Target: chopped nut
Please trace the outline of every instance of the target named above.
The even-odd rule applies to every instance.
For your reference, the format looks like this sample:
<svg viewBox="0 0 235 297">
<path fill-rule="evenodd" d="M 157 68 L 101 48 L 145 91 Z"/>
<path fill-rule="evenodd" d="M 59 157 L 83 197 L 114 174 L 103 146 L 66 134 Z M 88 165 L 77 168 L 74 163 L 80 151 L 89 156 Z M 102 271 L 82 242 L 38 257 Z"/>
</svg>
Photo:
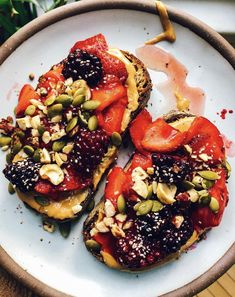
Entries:
<svg viewBox="0 0 235 297">
<path fill-rule="evenodd" d="M 147 173 L 140 167 L 136 167 L 132 172 L 132 179 L 134 182 L 137 181 L 141 180 L 142 181 L 149 177 Z"/>
<path fill-rule="evenodd" d="M 31 128 L 31 117 L 29 116 L 27 116 L 23 118 L 16 119 L 17 124 L 19 125 L 20 129 L 25 131 L 27 128 Z"/>
<path fill-rule="evenodd" d="M 116 237 L 118 238 L 121 237 L 125 237 L 125 233 L 118 225 L 114 224 L 111 229 L 112 234 Z"/>
<path fill-rule="evenodd" d="M 174 224 L 177 229 L 179 229 L 182 224 L 184 220 L 184 217 L 179 215 L 175 216 L 172 220 L 173 225 Z"/>
<path fill-rule="evenodd" d="M 64 179 L 64 173 L 62 169 L 56 164 L 46 164 L 41 167 L 39 171 L 40 176 L 42 179 L 46 179 L 50 181 L 51 183 L 55 185 L 59 185 Z"/>
<path fill-rule="evenodd" d="M 120 213 L 115 216 L 116 220 L 120 221 L 118 222 L 122 222 L 126 221 L 127 217 L 127 215 L 126 214 L 122 214 Z"/>
<path fill-rule="evenodd" d="M 60 157 L 63 162 L 67 162 L 68 158 L 68 156 L 67 155 L 63 153 L 59 153 L 59 155 Z"/>
<path fill-rule="evenodd" d="M 51 233 L 53 233 L 55 230 L 55 226 L 52 222 L 48 221 L 45 221 L 44 219 L 43 224 L 43 229 L 48 232 Z"/>
<path fill-rule="evenodd" d="M 137 180 L 132 187 L 133 190 L 139 195 L 144 198 L 146 198 L 148 195 L 148 188 L 146 183 L 142 180 Z"/>
<path fill-rule="evenodd" d="M 104 224 L 108 227 L 112 226 L 114 223 L 114 219 L 110 217 L 108 218 L 109 217 L 105 217 L 103 220 Z"/>
<path fill-rule="evenodd" d="M 132 227 L 133 223 L 132 221 L 127 221 L 123 226 L 123 230 L 126 230 Z"/>
<path fill-rule="evenodd" d="M 201 154 L 199 154 L 199 158 L 206 162 L 210 159 L 210 156 L 206 155 L 208 154 L 203 153 Z"/>
<path fill-rule="evenodd" d="M 38 129 L 38 128 L 41 124 L 40 116 L 38 115 L 37 115 L 31 118 L 31 124 L 34 129 Z"/>
<path fill-rule="evenodd" d="M 64 146 L 63 150 L 62 148 L 63 153 L 68 154 L 73 150 L 74 144 L 73 143 L 69 143 L 65 146 Z"/>
<path fill-rule="evenodd" d="M 64 163 L 59 154 L 56 152 L 54 155 L 55 162 L 56 162 L 59 167 L 61 167 L 63 164 Z"/>
<path fill-rule="evenodd" d="M 71 76 L 70 78 L 69 78 L 64 81 L 64 85 L 67 86 L 71 86 L 73 84 L 73 80 Z"/>
<path fill-rule="evenodd" d="M 153 190 L 153 194 L 156 194 L 157 192 L 157 184 L 158 186 L 157 181 L 153 181 L 152 184 Z"/>
<path fill-rule="evenodd" d="M 79 213 L 82 209 L 82 206 L 79 204 L 78 204 L 72 207 L 73 214 L 74 213 L 75 214 Z"/>
<path fill-rule="evenodd" d="M 97 223 L 95 224 L 98 231 L 102 233 L 106 233 L 110 231 L 109 230 L 103 221 L 99 222 L 95 222 Z"/>
<path fill-rule="evenodd" d="M 51 158 L 49 152 L 48 153 L 47 149 L 43 148 L 41 152 L 40 161 L 41 163 L 45 163 L 47 164 L 51 163 Z"/>
<path fill-rule="evenodd" d="M 185 145 L 184 146 L 184 147 L 189 154 L 191 155 L 192 153 L 192 148 L 187 144 Z"/>
<path fill-rule="evenodd" d="M 42 136 L 42 139 L 45 144 L 48 144 L 50 142 L 51 138 L 50 133 L 47 131 L 45 131 Z"/>
<path fill-rule="evenodd" d="M 99 231 L 98 232 L 97 227 L 96 229 L 95 227 L 91 229 L 90 232 L 90 236 L 92 237 L 96 235 Z"/>
<path fill-rule="evenodd" d="M 73 116 L 72 111 L 68 111 L 66 114 L 66 118 L 68 122 L 72 119 Z"/>
<path fill-rule="evenodd" d="M 32 129 L 31 131 L 31 135 L 34 137 L 38 137 L 39 135 L 38 129 Z"/>
<path fill-rule="evenodd" d="M 59 115 L 52 117 L 51 120 L 52 123 L 57 123 L 61 122 L 62 118 L 62 115 Z"/>
<path fill-rule="evenodd" d="M 107 217 L 112 217 L 114 216 L 116 212 L 115 208 L 110 200 L 106 200 L 105 205 L 105 213 Z"/>
<path fill-rule="evenodd" d="M 149 175 L 153 175 L 154 173 L 154 168 L 153 167 L 149 167 L 147 168 L 147 172 Z"/>
</svg>

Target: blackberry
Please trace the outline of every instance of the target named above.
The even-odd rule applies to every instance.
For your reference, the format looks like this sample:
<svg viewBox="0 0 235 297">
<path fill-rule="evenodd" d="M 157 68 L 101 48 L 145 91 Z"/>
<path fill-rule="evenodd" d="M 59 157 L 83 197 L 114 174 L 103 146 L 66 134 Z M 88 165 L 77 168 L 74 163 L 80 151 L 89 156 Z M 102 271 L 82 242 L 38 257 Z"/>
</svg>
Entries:
<svg viewBox="0 0 235 297">
<path fill-rule="evenodd" d="M 109 137 L 103 130 L 99 129 L 95 131 L 90 131 L 84 128 L 79 130 L 79 134 L 75 137 L 74 142 L 75 143 L 74 148 L 71 154 L 71 158 L 70 162 L 79 172 L 88 176 L 91 176 L 94 170 L 102 159 L 107 150 L 109 143 Z"/>
<path fill-rule="evenodd" d="M 102 65 L 100 59 L 94 55 L 88 53 L 88 52 L 81 50 L 77 50 L 71 53 L 70 53 L 64 63 L 64 67 L 62 73 L 63 75 L 66 79 L 72 76 L 73 80 L 84 79 L 90 87 L 94 87 L 98 84 L 102 77 Z"/>
<path fill-rule="evenodd" d="M 153 165 L 155 173 L 154 175 L 155 179 L 159 182 L 172 184 L 173 183 L 178 183 L 183 180 L 184 180 L 186 176 L 190 173 L 190 164 L 187 159 L 183 159 L 177 156 L 174 156 L 162 154 L 153 154 L 152 157 Z"/>
<path fill-rule="evenodd" d="M 184 220 L 180 227 L 180 228 L 177 229 L 172 223 L 170 227 L 170 228 L 167 229 L 162 231 L 161 236 L 161 244 L 162 250 L 166 252 L 168 254 L 173 253 L 179 250 L 182 245 L 184 245 L 191 236 L 194 230 L 192 221 L 189 217 L 184 217 Z"/>
<path fill-rule="evenodd" d="M 137 229 L 142 235 L 149 239 L 153 239 L 156 238 L 163 229 L 166 228 L 171 221 L 171 212 L 169 208 L 165 207 L 165 208 L 158 212 L 152 213 L 150 213 L 144 216 L 141 216 L 136 219 Z"/>
<path fill-rule="evenodd" d="M 26 160 L 16 162 L 6 166 L 6 167 L 3 171 L 4 174 L 7 179 L 22 192 L 27 192 L 33 190 L 35 185 L 39 178 L 39 170 L 42 165 L 40 163 L 36 163 L 31 159 L 24 159 Z"/>
<path fill-rule="evenodd" d="M 158 242 L 147 241 L 145 237 L 138 233 L 136 226 L 126 232 L 126 236 L 117 240 L 116 245 L 116 257 L 119 262 L 122 265 L 128 268 L 142 268 L 150 265 L 157 262 L 162 258 L 162 254 L 160 250 L 160 246 Z"/>
</svg>

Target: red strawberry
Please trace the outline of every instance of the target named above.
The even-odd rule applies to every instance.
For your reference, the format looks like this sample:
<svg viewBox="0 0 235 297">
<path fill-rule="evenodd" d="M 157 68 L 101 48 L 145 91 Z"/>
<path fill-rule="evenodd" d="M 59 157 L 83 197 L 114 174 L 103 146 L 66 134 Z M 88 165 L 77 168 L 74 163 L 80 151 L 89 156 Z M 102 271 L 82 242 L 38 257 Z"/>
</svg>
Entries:
<svg viewBox="0 0 235 297">
<path fill-rule="evenodd" d="M 108 135 L 112 135 L 113 132 L 121 132 L 121 124 L 123 117 L 124 112 L 128 101 L 127 97 L 123 97 L 118 100 L 118 101 L 113 103 L 101 112 L 97 112 L 96 114 L 98 119 L 99 126 L 105 130 L 105 131 Z"/>
<path fill-rule="evenodd" d="M 192 216 L 195 226 L 201 229 L 214 227 L 219 225 L 223 215 L 223 213 L 228 201 L 228 193 L 226 185 L 226 174 L 225 170 L 222 169 L 218 171 L 218 173 L 220 175 L 220 179 L 217 180 L 214 185 L 209 191 L 209 193 L 212 197 L 216 198 L 219 203 L 219 210 L 217 213 L 213 213 L 209 206 L 205 206 L 203 207 L 199 206 L 195 211 Z"/>
<path fill-rule="evenodd" d="M 122 84 L 118 77 L 117 77 L 113 75 L 107 75 L 109 76 L 104 76 L 102 80 L 96 88 L 92 90 L 92 99 L 101 102 L 100 106 L 95 110 L 100 111 L 101 111 L 114 102 L 127 95 L 127 91 L 125 87 Z"/>
<path fill-rule="evenodd" d="M 105 198 L 111 201 L 114 206 L 116 207 L 117 205 L 117 200 L 120 194 L 122 194 L 124 185 L 127 181 L 126 176 L 126 174 L 121 167 L 116 167 L 115 168 L 114 167 L 108 176 L 105 191 Z"/>
<path fill-rule="evenodd" d="M 32 86 L 28 84 L 25 84 L 22 88 L 20 92 L 18 100 L 18 104 L 16 108 L 16 116 L 18 117 L 24 115 L 24 113 L 27 107 L 31 104 L 30 101 L 32 99 L 39 99 L 39 96 Z"/>
<path fill-rule="evenodd" d="M 62 83 L 64 80 L 64 78 L 62 74 L 63 65 L 62 64 L 58 64 L 58 65 L 53 67 L 53 70 L 51 70 L 46 73 L 40 77 L 39 82 L 37 87 L 40 88 L 45 88 L 48 92 L 48 94 L 51 90 L 51 89 L 55 87 L 57 83 L 61 81 Z"/>
<path fill-rule="evenodd" d="M 219 131 L 216 126 L 207 119 L 202 117 L 197 117 L 193 122 L 187 133 L 187 138 L 186 142 L 192 147 L 193 153 L 194 155 L 198 155 L 204 153 L 211 157 L 213 161 L 219 161 L 219 162 L 223 161 L 225 157 L 224 150 L 224 146 L 222 138 Z"/>
<path fill-rule="evenodd" d="M 93 236 L 94 240 L 100 244 L 101 246 L 101 250 L 110 254 L 115 250 L 115 240 L 113 240 L 113 236 L 111 232 L 107 232 L 109 233 L 98 233 Z"/>
<path fill-rule="evenodd" d="M 176 150 L 179 147 L 184 143 L 186 136 L 186 132 L 182 133 L 165 122 L 162 118 L 159 118 L 153 122 L 146 130 L 146 132 L 142 141 L 141 144 L 144 149 L 148 151 L 155 152 L 168 152 Z"/>
<path fill-rule="evenodd" d="M 131 166 L 129 168 L 127 172 L 130 173 L 137 167 L 140 167 L 145 170 L 149 167 L 152 167 L 152 158 L 150 153 L 143 154 L 139 153 L 135 153 L 133 157 L 131 162 Z"/>
<path fill-rule="evenodd" d="M 85 51 L 98 57 L 101 61 L 103 69 L 104 74 L 112 74 L 116 76 L 123 82 L 125 82 L 128 76 L 125 65 L 123 62 L 114 56 L 107 53 L 108 49 L 108 46 L 104 36 L 101 34 L 99 34 L 92 37 L 82 41 L 77 42 L 71 49 L 71 52 L 75 51 L 76 49 L 80 49 Z"/>
<path fill-rule="evenodd" d="M 130 134 L 133 142 L 137 150 L 141 152 L 143 151 L 143 148 L 141 142 L 144 137 L 147 128 L 152 122 L 152 118 L 148 111 L 145 108 L 136 118 L 131 124 L 130 129 Z"/>
<path fill-rule="evenodd" d="M 106 51 L 108 50 L 108 46 L 104 36 L 102 34 L 98 34 L 85 40 L 76 42 L 74 46 L 71 48 L 70 52 L 72 52 L 76 50 L 77 49 L 85 50 L 93 54 L 96 54 L 98 50 L 99 51 Z"/>
</svg>

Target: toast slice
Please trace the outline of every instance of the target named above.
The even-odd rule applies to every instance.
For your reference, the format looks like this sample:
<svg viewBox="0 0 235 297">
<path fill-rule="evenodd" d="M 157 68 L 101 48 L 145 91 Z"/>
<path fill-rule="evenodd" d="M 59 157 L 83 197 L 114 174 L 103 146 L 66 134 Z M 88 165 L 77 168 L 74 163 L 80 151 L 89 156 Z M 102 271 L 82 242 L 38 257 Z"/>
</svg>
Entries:
<svg viewBox="0 0 235 297">
<path fill-rule="evenodd" d="M 134 143 L 138 148 L 124 169 L 115 166 L 109 173 L 104 196 L 96 207 L 89 215 L 84 223 L 83 234 L 86 247 L 97 259 L 112 268 L 127 271 L 141 271 L 161 265 L 177 258 L 193 244 L 198 241 L 206 231 L 220 223 L 228 198 L 226 183 L 228 176 L 228 168 L 225 164 L 224 149 L 219 131 L 213 124 L 203 117 L 197 117 L 186 112 L 177 112 L 173 111 L 152 123 L 151 118 L 144 109 L 131 125 L 130 132 Z M 143 149 L 146 144 L 146 138 L 150 139 L 148 145 L 149 150 Z M 140 126 L 145 128 L 145 133 L 141 135 Z M 141 149 L 138 140 L 140 134 L 142 145 Z M 148 138 L 150 132 L 155 131 L 155 134 Z M 164 139 L 165 147 L 161 146 Z M 207 140 L 207 147 L 203 146 Z M 182 142 L 181 135 L 185 141 Z"/>
<path fill-rule="evenodd" d="M 124 135 L 130 123 L 146 105 L 150 96 L 152 86 L 150 77 L 143 63 L 130 53 L 116 49 L 109 49 L 108 54 L 104 37 L 100 34 L 84 41 L 76 43 L 71 51 L 73 55 L 73 50 L 77 50 L 79 54 L 85 54 L 78 51 L 86 50 L 88 42 L 91 59 L 98 56 L 103 68 L 103 73 L 98 86 L 90 85 L 84 78 L 76 80 L 66 76 L 73 74 L 71 55 L 57 65 L 53 66 L 51 70 L 40 78 L 36 91 L 27 85 L 21 90 L 20 98 L 29 96 L 31 106 L 34 105 L 42 117 L 45 109 L 44 118 L 48 117 L 48 113 L 54 104 L 58 106 L 65 99 L 73 96 L 73 101 L 77 92 L 79 101 L 85 94 L 85 102 L 77 106 L 71 102 L 65 103 L 66 117 L 70 117 L 64 129 L 69 136 L 65 135 L 58 139 L 57 144 L 62 140 L 66 139 L 66 145 L 62 145 L 62 149 L 54 148 L 50 139 L 47 143 L 46 136 L 50 137 L 55 134 L 42 132 L 42 137 L 38 135 L 41 161 L 43 156 L 44 174 L 34 187 L 22 191 L 22 185 L 18 186 L 9 172 L 20 165 L 25 173 L 24 165 L 29 168 L 34 162 L 34 156 L 27 149 L 27 139 L 23 139 L 24 144 L 18 136 L 26 124 L 21 121 L 28 103 L 20 99 L 16 110 L 18 119 L 16 127 L 8 123 L 12 128 L 11 133 L 7 134 L 12 138 L 11 146 L 12 164 L 6 166 L 4 172 L 6 177 L 15 185 L 18 197 L 26 204 L 39 213 L 59 221 L 74 219 L 81 215 L 93 198 L 102 177 L 106 171 L 116 159 L 121 139 Z M 103 150 L 99 162 L 89 161 L 89 153 L 86 161 L 80 160 L 80 155 L 76 155 L 77 160 L 72 153 L 76 145 L 83 146 L 85 137 L 89 138 L 96 137 L 101 137 L 100 143 L 105 143 L 105 149 L 98 143 L 97 155 L 98 149 Z M 89 127 L 89 122 L 84 115 L 87 110 L 81 115 L 81 111 L 86 102 L 102 100 L 107 92 L 107 101 L 101 102 L 96 110 L 88 110 L 90 118 L 95 116 L 95 127 Z M 120 115 L 120 108 L 122 108 L 119 127 L 107 125 L 104 117 L 116 112 Z M 58 177 L 58 167 L 61 175 L 62 168 L 65 181 L 55 186 L 50 184 L 53 174 Z M 68 166 L 71 158 L 79 161 L 83 170 L 78 174 Z M 60 125 L 61 112 L 54 116 L 54 127 Z M 17 140 L 22 143 L 20 148 L 16 154 L 12 154 Z M 53 94 L 54 88 L 50 86 L 54 84 L 59 91 L 55 100 Z M 92 48 L 94 41 L 104 47 L 96 53 L 98 46 Z M 36 178 L 38 173 L 32 171 L 28 174 Z M 68 130 L 68 125 L 73 125 L 72 119 L 78 122 Z M 36 152 L 37 146 L 30 143 L 31 148 Z M 79 131 L 85 135 L 83 139 L 79 139 Z M 28 115 L 22 119 L 32 120 L 32 116 Z M 46 167 L 53 164 L 57 166 L 49 168 L 49 175 Z M 109 62 L 114 64 L 113 69 L 110 70 Z M 114 103 L 112 96 L 119 96 Z M 89 168 L 91 172 L 87 177 L 86 172 Z M 70 63 L 68 69 L 64 70 L 67 63 Z M 28 129 L 36 130 L 32 127 L 25 129 L 28 134 Z M 74 116 L 74 108 L 79 116 Z M 106 86 L 111 78 L 107 91 Z M 72 150 L 70 144 L 74 144 Z M 30 162 L 24 164 L 25 160 Z M 97 134 L 101 136 L 91 136 Z M 99 108 L 105 104 L 102 109 Z M 99 133 L 95 133 L 98 129 Z M 93 156 L 94 160 L 97 156 Z"/>
</svg>

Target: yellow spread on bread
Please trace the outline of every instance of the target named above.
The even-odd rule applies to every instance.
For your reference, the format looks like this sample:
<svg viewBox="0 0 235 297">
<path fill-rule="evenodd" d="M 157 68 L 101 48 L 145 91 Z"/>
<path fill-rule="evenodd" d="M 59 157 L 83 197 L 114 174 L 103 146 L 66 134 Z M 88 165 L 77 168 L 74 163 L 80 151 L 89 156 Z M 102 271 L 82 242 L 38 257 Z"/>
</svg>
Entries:
<svg viewBox="0 0 235 297">
<path fill-rule="evenodd" d="M 166 40 L 170 42 L 174 42 L 176 39 L 176 37 L 175 32 L 173 26 L 170 21 L 169 18 L 166 7 L 161 1 L 156 1 L 156 8 L 159 14 L 160 19 L 164 32 L 161 33 L 152 39 L 149 40 L 145 42 L 145 44 L 150 45 L 152 45 L 164 40 Z"/>
<path fill-rule="evenodd" d="M 131 113 L 137 109 L 139 104 L 138 101 L 139 97 L 135 79 L 136 72 L 135 68 L 131 62 L 125 57 L 119 49 L 115 48 L 110 48 L 112 49 L 109 49 L 108 53 L 116 57 L 124 63 L 127 71 L 128 73 L 128 77 L 126 81 L 127 92 L 128 100 L 128 104 L 126 109 L 125 109 L 122 121 L 121 128 L 121 132 L 123 132 L 127 127 L 130 121 L 130 119 Z"/>
</svg>

